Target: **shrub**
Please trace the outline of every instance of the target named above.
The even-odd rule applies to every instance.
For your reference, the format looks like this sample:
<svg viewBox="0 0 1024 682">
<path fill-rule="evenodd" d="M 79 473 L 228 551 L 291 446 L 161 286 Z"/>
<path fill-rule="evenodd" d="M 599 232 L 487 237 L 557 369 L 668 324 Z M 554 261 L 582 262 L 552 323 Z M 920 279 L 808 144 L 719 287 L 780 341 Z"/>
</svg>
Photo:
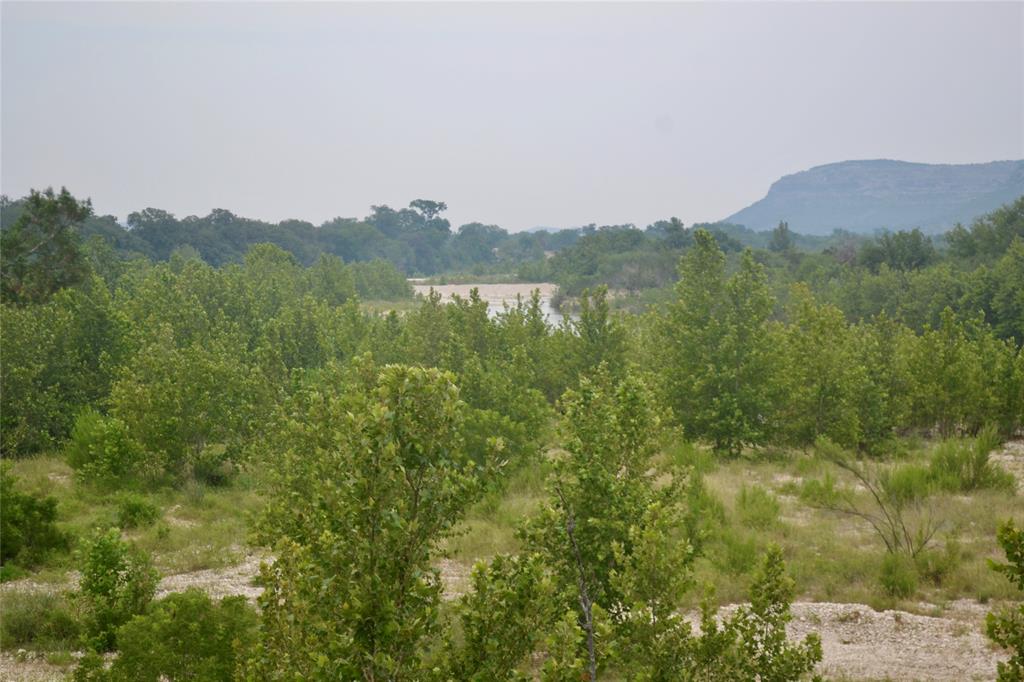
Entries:
<svg viewBox="0 0 1024 682">
<path fill-rule="evenodd" d="M 986 620 L 986 635 L 1001 647 L 1008 649 L 1010 653 L 1009 660 L 998 663 L 998 681 L 1003 682 L 1018 681 L 1024 679 L 1024 604 L 1019 604 L 1000 613 L 990 612 Z M 1024 530 L 1019 529 L 1009 520 L 998 531 L 998 540 L 1006 555 L 1008 562 L 1004 564 L 991 562 L 992 568 L 1001 573 L 1020 589 L 1024 589 Z"/>
<path fill-rule="evenodd" d="M 941 585 L 944 580 L 959 566 L 962 560 L 962 549 L 959 543 L 953 538 L 948 538 L 942 551 L 934 550 L 926 550 L 920 553 L 915 559 L 915 563 L 918 575 L 937 585 Z"/>
<path fill-rule="evenodd" d="M 937 447 L 930 464 L 930 471 L 933 478 L 941 488 L 954 492 L 970 492 L 981 489 L 997 489 L 1014 491 L 1016 483 L 1014 477 L 989 461 L 990 452 L 1000 445 L 999 432 L 993 427 L 987 427 L 974 440 L 946 440 Z"/>
<path fill-rule="evenodd" d="M 553 621 L 552 585 L 537 557 L 520 557 L 498 555 L 489 563 L 480 562 L 474 567 L 472 575 L 473 590 L 461 598 L 457 608 L 462 637 L 460 643 L 450 636 L 445 641 L 445 669 L 449 679 L 498 680 L 514 679 L 516 667 L 529 656 L 540 639 L 543 629 L 537 626 Z"/>
<path fill-rule="evenodd" d="M 882 563 L 880 575 L 880 584 L 887 595 L 898 598 L 908 598 L 913 595 L 917 588 L 917 573 L 914 561 L 902 554 L 886 553 Z"/>
<path fill-rule="evenodd" d="M 761 486 L 755 485 L 749 487 L 742 485 L 737 500 L 737 512 L 739 519 L 744 526 L 756 529 L 766 529 L 776 525 L 779 521 L 780 506 L 778 501 L 772 493 Z"/>
<path fill-rule="evenodd" d="M 915 557 L 927 548 L 945 523 L 941 515 L 936 515 L 931 496 L 936 487 L 929 470 L 917 465 L 886 466 L 849 460 L 841 449 L 824 439 L 819 439 L 816 446 L 822 455 L 854 478 L 856 482 L 868 492 L 866 499 L 859 499 L 854 488 L 837 486 L 829 477 L 823 482 L 804 486 L 801 496 L 814 506 L 856 517 L 868 523 L 885 545 L 887 552 L 904 554 Z"/>
<path fill-rule="evenodd" d="M 117 515 L 117 523 L 120 528 L 125 529 L 150 526 L 159 518 L 160 514 L 158 507 L 141 495 L 128 493 L 121 496 L 118 502 Z"/>
<path fill-rule="evenodd" d="M 85 611 L 85 634 L 89 648 L 99 651 L 110 651 L 116 647 L 116 630 L 133 616 L 144 612 L 154 594 L 158 576 L 152 567 L 148 556 L 121 540 L 116 528 L 98 532 L 85 544 L 82 555 L 81 601 Z"/>
<path fill-rule="evenodd" d="M 57 500 L 49 496 L 32 495 L 20 492 L 15 489 L 16 478 L 10 473 L 8 463 L 0 461 L 0 565 L 15 561 L 26 566 L 31 566 L 43 560 L 52 551 L 68 549 L 69 543 L 67 535 L 58 529 L 55 522 L 57 515 Z"/>
<path fill-rule="evenodd" d="M 84 480 L 95 483 L 109 483 L 124 480 L 138 475 L 141 471 L 145 456 L 142 446 L 130 435 L 127 425 L 120 419 L 103 415 L 92 408 L 85 408 L 77 416 L 66 451 L 68 462 Z"/>
<path fill-rule="evenodd" d="M 240 596 L 227 597 L 215 603 L 201 590 L 191 589 L 185 592 L 172 594 L 152 604 L 148 613 L 134 617 L 117 631 L 118 656 L 109 670 L 109 679 L 118 682 L 144 682 L 196 680 L 211 682 L 231 680 L 238 661 L 246 656 L 255 639 L 258 622 L 256 611 Z"/>
<path fill-rule="evenodd" d="M 81 631 L 80 618 L 74 606 L 63 595 L 40 592 L 22 592 L 10 591 L 3 595 L 2 612 L 4 616 L 0 620 L 0 649 L 9 651 L 15 648 L 28 648 L 45 651 L 72 649 L 77 644 Z"/>
</svg>

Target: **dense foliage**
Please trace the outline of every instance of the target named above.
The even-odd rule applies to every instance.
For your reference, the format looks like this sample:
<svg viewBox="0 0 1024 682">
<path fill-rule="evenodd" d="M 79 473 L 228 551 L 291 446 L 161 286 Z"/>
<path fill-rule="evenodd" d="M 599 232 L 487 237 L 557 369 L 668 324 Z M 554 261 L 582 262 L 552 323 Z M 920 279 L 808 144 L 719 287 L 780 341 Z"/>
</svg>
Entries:
<svg viewBox="0 0 1024 682">
<path fill-rule="evenodd" d="M 11 473 L 7 462 L 0 462 L 0 538 L 0 566 L 9 566 L 13 561 L 22 566 L 32 566 L 51 552 L 67 548 L 69 540 L 56 525 L 57 515 L 57 503 L 54 497 L 28 494 L 17 489 L 17 481 Z"/>
<path fill-rule="evenodd" d="M 82 632 L 93 652 L 121 651 L 108 671 L 98 654 L 82 659 L 78 679 L 224 678 L 236 670 L 244 679 L 599 679 L 798 679 L 811 673 L 821 654 L 816 639 L 787 644 L 784 633 L 794 589 L 775 550 L 760 563 L 747 606 L 718 622 L 709 606 L 698 631 L 680 614 L 718 514 L 696 467 L 664 455 L 668 444 L 689 441 L 708 456 L 727 459 L 814 448 L 834 465 L 798 492 L 808 503 L 866 520 L 885 547 L 880 579 L 890 595 L 911 596 L 917 576 L 935 572 L 934 540 L 942 525 L 927 515 L 937 493 L 1011 488 L 988 454 L 1024 423 L 1021 201 L 950 234 L 947 252 L 918 232 L 810 245 L 783 225 L 761 236 L 734 226 L 687 229 L 676 219 L 640 231 L 628 226 L 520 238 L 477 223 L 450 234 L 442 203 L 418 200 L 402 211 L 377 206 L 365 221 L 263 226 L 217 210 L 207 218 L 181 221 L 153 209 L 132 215 L 130 232 L 82 245 L 77 231 L 97 222 L 74 197 L 44 193 L 3 206 L 13 283 L 0 306 L 4 361 L 0 371 L 0 445 L 6 458 L 58 450 L 75 471 L 77 484 L 105 493 L 117 489 L 110 520 L 125 530 L 155 524 L 160 512 L 132 492 L 228 485 L 247 469 L 269 502 L 255 536 L 276 558 L 264 567 L 258 616 L 236 602 L 213 603 L 194 593 L 152 602 L 156 581 L 150 562 L 114 530 L 102 529 L 80 547 Z M 481 560 L 462 599 L 444 606 L 438 561 L 472 505 L 530 466 L 547 473 L 547 498 L 520 528 L 519 551 Z M 436 293 L 384 313 L 362 300 L 410 298 L 404 272 L 427 272 L 507 258 L 559 279 L 578 306 L 556 325 L 547 320 L 538 294 L 493 313 L 477 292 L 445 304 Z M 21 490 L 3 473 L 3 563 L 62 548 L 56 503 Z M 743 486 L 734 514 L 748 530 L 778 524 L 778 502 L 763 488 Z M 926 467 L 883 460 L 896 438 L 917 434 L 946 438 Z M 66 250 L 67 278 L 48 260 L 30 258 L 32 234 Z M 643 315 L 615 311 L 623 291 L 659 288 Z M 739 538 L 732 547 L 752 569 L 757 548 Z M 201 625 L 183 630 L 177 614 L 192 614 Z M 114 249 L 156 256 L 122 259 Z"/>
</svg>

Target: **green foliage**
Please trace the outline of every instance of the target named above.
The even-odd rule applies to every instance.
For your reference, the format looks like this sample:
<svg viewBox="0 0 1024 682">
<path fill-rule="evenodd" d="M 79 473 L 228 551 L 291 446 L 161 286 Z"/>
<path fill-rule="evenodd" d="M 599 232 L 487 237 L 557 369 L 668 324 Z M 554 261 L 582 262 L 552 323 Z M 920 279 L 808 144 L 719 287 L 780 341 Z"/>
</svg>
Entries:
<svg viewBox="0 0 1024 682">
<path fill-rule="evenodd" d="M 0 620 L 0 648 L 8 652 L 20 648 L 34 649 L 39 651 L 72 650 L 78 645 L 81 628 L 80 617 L 73 605 L 63 594 L 53 594 L 45 592 L 22 592 L 11 590 L 3 595 L 2 608 L 3 616 Z"/>
<path fill-rule="evenodd" d="M 562 400 L 566 426 L 565 457 L 557 461 L 550 483 L 551 500 L 524 528 L 523 535 L 528 545 L 540 554 L 553 574 L 566 609 L 577 608 L 578 623 L 585 635 L 585 651 L 579 653 L 592 680 L 609 655 L 600 640 L 595 613 L 625 606 L 621 621 L 635 624 L 635 634 L 628 637 L 630 650 L 646 646 L 659 635 L 643 625 L 645 614 L 652 609 L 665 614 L 673 609 L 689 578 L 687 567 L 694 557 L 689 543 L 670 540 L 669 530 L 684 525 L 683 472 L 668 470 L 669 482 L 655 486 L 656 471 L 651 471 L 651 459 L 660 441 L 661 419 L 650 392 L 640 380 L 628 374 L 616 385 L 602 365 L 593 379 L 581 379 L 578 391 L 568 391 Z"/>
<path fill-rule="evenodd" d="M 103 415 L 88 406 L 78 414 L 66 450 L 67 461 L 77 472 L 82 479 L 91 483 L 110 484 L 131 479 L 143 475 L 147 462 L 147 457 L 142 445 L 132 437 L 125 422 L 115 417 Z"/>
<path fill-rule="evenodd" d="M 566 321 L 572 335 L 570 360 L 576 377 L 589 375 L 603 363 L 608 370 L 617 376 L 625 368 L 627 351 L 625 327 L 618 320 L 610 316 L 606 287 L 600 287 L 591 292 L 585 289 L 580 297 L 579 317 Z"/>
<path fill-rule="evenodd" d="M 914 561 L 905 555 L 901 554 L 886 553 L 882 562 L 879 579 L 882 589 L 890 596 L 897 598 L 910 598 L 916 592 L 918 578 L 917 569 Z"/>
<path fill-rule="evenodd" d="M 1016 489 L 1016 482 L 1012 474 L 1003 470 L 989 460 L 990 453 L 1000 445 L 1001 441 L 995 428 L 987 427 L 976 438 L 969 440 L 947 440 L 938 445 L 932 457 L 930 465 L 931 475 L 940 487 L 946 490 L 966 493 L 984 489 L 999 489 L 1012 492 Z"/>
<path fill-rule="evenodd" d="M 147 556 L 121 539 L 117 530 L 96 531 L 85 543 L 82 549 L 80 596 L 84 613 L 86 645 L 91 649 L 99 652 L 114 650 L 117 645 L 117 629 L 133 617 L 145 611 L 154 594 L 158 575 Z"/>
<path fill-rule="evenodd" d="M 750 606 L 741 606 L 730 620 L 725 629 L 735 641 L 733 652 L 725 657 L 729 662 L 724 666 L 714 663 L 717 679 L 753 679 L 779 682 L 805 678 L 822 658 L 820 638 L 815 634 L 808 635 L 801 643 L 789 644 L 786 635 L 786 625 L 791 619 L 789 606 L 793 598 L 794 582 L 785 574 L 781 551 L 774 547 L 767 554 L 750 589 Z"/>
<path fill-rule="evenodd" d="M 762 266 L 755 262 L 749 251 L 744 253 L 737 272 L 726 278 L 724 255 L 709 232 L 698 229 L 694 234 L 695 243 L 680 262 L 676 296 L 662 324 L 658 352 L 668 401 L 689 437 L 707 439 L 719 451 L 736 454 L 746 445 L 757 445 L 767 443 L 772 431 L 765 417 L 772 412 L 773 398 L 772 369 L 776 361 L 769 321 L 773 303 Z"/>
<path fill-rule="evenodd" d="M 112 682 L 183 682 L 187 680 L 201 680 L 213 682 L 233 680 L 236 669 L 254 643 L 258 624 L 258 615 L 243 597 L 226 597 L 215 603 L 201 590 L 191 589 L 185 592 L 172 594 L 154 603 L 144 615 L 136 615 L 117 630 L 118 655 L 103 679 Z"/>
<path fill-rule="evenodd" d="M 1004 610 L 1000 613 L 992 612 L 987 615 L 986 626 L 986 635 L 999 646 L 1009 650 L 1010 660 L 998 663 L 998 678 L 1000 682 L 1018 681 L 1024 679 L 1024 604 Z M 1015 526 L 1012 521 L 1008 521 L 998 530 L 998 539 L 1007 558 L 1007 563 L 991 562 L 993 569 L 1004 575 L 1020 590 L 1024 590 L 1024 532 Z"/>
<path fill-rule="evenodd" d="M 852 461 L 842 449 L 825 439 L 819 439 L 815 446 L 821 456 L 849 475 L 868 494 L 858 496 L 853 488 L 837 486 L 833 479 L 827 477 L 823 483 L 805 485 L 801 496 L 816 506 L 857 518 L 869 524 L 890 554 L 902 554 L 915 558 L 928 548 L 945 523 L 941 513 L 937 515 L 932 496 L 938 487 L 929 468 L 914 464 L 890 465 Z"/>
<path fill-rule="evenodd" d="M 151 526 L 160 516 L 159 508 L 143 496 L 133 493 L 125 493 L 120 496 L 117 502 L 117 524 L 122 529 L 131 529 Z"/>
<path fill-rule="evenodd" d="M 58 195 L 50 188 L 42 192 L 32 191 L 26 199 L 20 217 L 0 235 L 0 251 L 2 258 L 0 265 L 0 301 L 22 305 L 44 302 L 60 289 L 80 283 L 87 276 L 88 269 L 79 247 L 79 237 L 74 227 L 92 214 L 91 202 L 77 200 L 63 187 Z"/>
<path fill-rule="evenodd" d="M 868 377 L 856 354 L 857 345 L 841 311 L 833 306 L 817 305 L 807 287 L 799 284 L 792 291 L 789 316 L 792 323 L 786 328 L 784 340 L 784 369 L 778 369 L 785 385 L 784 398 L 781 402 L 780 429 L 790 443 L 807 446 L 823 435 L 847 447 L 855 447 L 863 441 L 857 397 L 867 388 Z"/>
<path fill-rule="evenodd" d="M 941 435 L 948 437 L 959 432 L 975 433 L 987 423 L 997 423 L 1004 434 L 1011 433 L 1021 421 L 1020 404 L 1021 383 L 1016 368 L 1018 352 L 1010 343 L 1000 341 L 977 319 L 967 322 L 958 321 L 952 310 L 947 308 L 942 312 L 940 325 L 936 330 L 927 327 L 919 338 L 910 337 L 901 352 L 908 367 L 908 374 L 912 377 L 908 392 L 912 423 L 925 428 L 936 427 Z"/>
<path fill-rule="evenodd" d="M 543 625 L 553 620 L 553 586 L 537 556 L 506 556 L 498 555 L 488 563 L 479 562 L 473 569 L 471 591 L 460 599 L 457 612 L 462 641 L 457 643 L 450 633 L 447 639 L 443 675 L 446 679 L 484 681 L 530 679 L 516 670 L 539 645 L 544 630 Z"/>
<path fill-rule="evenodd" d="M 260 530 L 261 538 L 275 546 L 277 560 L 262 571 L 266 589 L 260 600 L 263 616 L 260 642 L 246 675 L 253 679 L 302 676 L 307 679 L 374 679 L 410 675 L 420 669 L 425 639 L 437 632 L 441 584 L 431 564 L 439 542 L 447 536 L 481 489 L 479 470 L 463 447 L 461 432 L 465 409 L 450 375 L 431 369 L 390 366 L 379 371 L 365 363 L 353 367 L 345 386 L 326 382 L 300 392 L 279 427 L 287 447 L 280 455 L 280 469 Z"/>
<path fill-rule="evenodd" d="M 24 307 L 0 306 L 0 324 L 4 361 L 0 367 L 0 446 L 5 456 L 20 456 L 51 447 L 69 433 L 75 416 L 81 408 L 106 396 L 111 383 L 111 364 L 121 355 L 121 328 L 112 309 L 110 297 L 104 285 L 93 278 L 80 288 L 60 291 L 49 303 Z"/>
<path fill-rule="evenodd" d="M 57 512 L 57 501 L 54 497 L 27 494 L 16 489 L 17 480 L 10 471 L 10 463 L 0 461 L 0 549 L 0 564 L 8 565 L 13 562 L 29 567 L 39 563 L 54 551 L 66 551 L 69 546 L 69 537 L 56 526 Z"/>
<path fill-rule="evenodd" d="M 225 338 L 178 348 L 171 327 L 164 326 L 155 341 L 143 347 L 123 369 L 111 390 L 111 413 L 126 425 L 129 433 L 145 448 L 151 461 L 165 474 L 176 479 L 191 476 L 210 483 L 219 483 L 224 477 L 225 468 L 237 460 L 244 439 L 255 431 L 264 402 L 261 395 L 262 382 L 242 361 L 238 348 Z"/>
<path fill-rule="evenodd" d="M 946 235 L 952 254 L 959 258 L 968 259 L 976 258 L 985 259 L 994 259 L 1003 254 L 1015 239 L 1024 238 L 1024 196 L 988 214 L 979 218 L 968 228 L 958 225 Z"/>
<path fill-rule="evenodd" d="M 761 486 L 755 485 L 749 487 L 745 485 L 741 487 L 736 501 L 738 517 L 741 523 L 748 528 L 761 529 L 769 528 L 779 523 L 780 504 L 772 493 Z"/>
<path fill-rule="evenodd" d="M 937 253 L 930 239 L 919 230 L 886 233 L 862 245 L 858 257 L 859 263 L 876 273 L 883 264 L 896 270 L 907 270 L 923 268 L 937 261 Z"/>
</svg>

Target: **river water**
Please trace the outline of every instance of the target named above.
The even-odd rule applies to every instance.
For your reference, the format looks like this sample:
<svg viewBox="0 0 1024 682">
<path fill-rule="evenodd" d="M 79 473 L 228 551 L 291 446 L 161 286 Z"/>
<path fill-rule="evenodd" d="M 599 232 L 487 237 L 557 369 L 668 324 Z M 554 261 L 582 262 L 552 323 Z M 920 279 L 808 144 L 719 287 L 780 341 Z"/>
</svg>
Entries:
<svg viewBox="0 0 1024 682">
<path fill-rule="evenodd" d="M 487 302 L 489 314 L 493 316 L 504 309 L 505 304 L 514 305 L 517 295 L 527 301 L 534 290 L 539 290 L 542 310 L 548 322 L 554 325 L 561 324 L 562 316 L 551 304 L 551 299 L 556 289 L 556 285 L 549 283 L 494 283 L 433 285 L 412 282 L 415 293 L 427 295 L 432 288 L 441 295 L 443 301 L 450 301 L 455 295 L 468 300 L 471 289 L 476 288 L 481 298 Z"/>
</svg>

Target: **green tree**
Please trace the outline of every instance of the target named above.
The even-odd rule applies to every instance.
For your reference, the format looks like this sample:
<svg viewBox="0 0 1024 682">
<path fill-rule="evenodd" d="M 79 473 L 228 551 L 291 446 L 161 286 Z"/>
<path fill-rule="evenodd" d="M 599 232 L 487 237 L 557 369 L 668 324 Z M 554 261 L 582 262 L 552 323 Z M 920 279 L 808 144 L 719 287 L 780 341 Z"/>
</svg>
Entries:
<svg viewBox="0 0 1024 682">
<path fill-rule="evenodd" d="M 267 403 L 264 385 L 257 374 L 243 364 L 238 344 L 229 338 L 220 338 L 182 348 L 175 345 L 171 328 L 164 324 L 153 342 L 145 346 L 123 367 L 110 395 L 111 413 L 127 426 L 129 434 L 149 452 L 157 467 L 173 478 L 192 476 L 217 483 L 239 459 L 242 445 L 256 430 Z"/>
<path fill-rule="evenodd" d="M 770 251 L 781 253 L 786 253 L 794 249 L 794 242 L 792 234 L 789 229 L 788 223 L 781 220 L 777 227 L 773 229 L 768 247 Z"/>
<path fill-rule="evenodd" d="M 568 391 L 562 400 L 566 426 L 565 457 L 558 461 L 549 485 L 552 499 L 522 530 L 528 546 L 544 558 L 565 601 L 563 608 L 574 612 L 583 636 L 583 648 L 578 655 L 590 680 L 596 679 L 598 669 L 606 665 L 609 653 L 603 650 L 598 623 L 601 613 L 624 602 L 626 590 L 632 590 L 634 600 L 648 598 L 635 575 L 632 583 L 616 577 L 637 562 L 636 548 L 648 548 L 652 532 L 657 539 L 666 526 L 682 525 L 681 477 L 677 471 L 665 487 L 653 484 L 659 472 L 651 470 L 651 458 L 659 443 L 661 420 L 651 394 L 637 378 L 628 375 L 616 386 L 602 365 L 593 379 L 582 378 L 578 391 Z M 692 553 L 684 542 L 646 554 L 659 557 L 684 576 Z M 552 668 L 550 675 L 570 674 L 577 664 L 575 656 Z"/>
<path fill-rule="evenodd" d="M 89 200 L 78 201 L 63 187 L 58 195 L 50 188 L 42 192 L 31 191 L 20 217 L 0 235 L 0 301 L 5 303 L 26 304 L 44 302 L 60 289 L 78 284 L 88 274 L 88 265 L 81 252 L 76 226 L 93 214 Z"/>
<path fill-rule="evenodd" d="M 854 338 L 841 311 L 833 306 L 818 305 L 806 285 L 796 285 L 792 291 L 789 312 L 790 322 L 784 333 L 784 366 L 779 368 L 785 388 L 779 427 L 790 442 L 800 445 L 810 445 L 821 435 L 847 447 L 854 447 L 863 441 L 856 398 L 867 378 L 857 359 Z"/>
<path fill-rule="evenodd" d="M 316 383 L 298 394 L 281 426 L 283 443 L 287 443 L 267 512 L 260 523 L 260 538 L 274 544 L 277 560 L 261 572 L 267 587 L 260 600 L 263 615 L 260 642 L 245 675 L 250 679 L 414 679 L 422 673 L 422 659 L 428 638 L 438 633 L 441 584 L 431 559 L 481 488 L 480 472 L 463 448 L 460 430 L 465 408 L 450 375 L 431 369 L 390 366 L 378 371 L 364 363 L 352 369 L 346 385 Z"/>
<path fill-rule="evenodd" d="M 90 649 L 102 652 L 114 650 L 117 645 L 117 630 L 134 616 L 144 612 L 152 599 L 159 576 L 152 566 L 149 557 L 136 548 L 121 540 L 119 533 L 115 528 L 104 531 L 98 529 L 82 548 L 80 595 L 85 613 L 87 644 Z"/>
<path fill-rule="evenodd" d="M 773 303 L 763 267 L 755 262 L 749 249 L 742 255 L 738 271 L 727 278 L 725 272 L 725 257 L 711 234 L 704 229 L 694 233 L 695 244 L 680 260 L 680 278 L 661 330 L 661 372 L 668 401 L 689 437 L 711 440 L 716 450 L 736 454 L 746 445 L 764 444 L 770 436 L 770 419 L 773 409 L 775 349 L 768 325 Z"/>
<path fill-rule="evenodd" d="M 998 681 L 1003 682 L 1018 682 L 1024 679 L 1024 603 L 1013 608 L 1004 610 L 1000 613 L 992 612 L 987 615 L 986 624 L 986 635 L 999 646 L 1009 650 L 1010 656 L 1008 661 L 998 663 Z M 1007 563 L 991 562 L 993 569 L 1001 573 L 1007 578 L 1020 590 L 1024 590 L 1024 531 L 1016 527 L 1012 521 L 1008 521 L 998 530 L 998 540 L 1007 558 Z"/>
<path fill-rule="evenodd" d="M 481 682 L 508 680 L 526 680 L 531 679 L 517 670 L 540 643 L 545 630 L 544 625 L 552 620 L 554 603 L 553 586 L 538 556 L 510 556 L 498 555 L 489 562 L 478 562 L 472 572 L 472 590 L 460 599 L 457 609 L 458 630 L 452 629 L 446 634 L 443 673 L 445 679 Z"/>
<path fill-rule="evenodd" d="M 794 583 L 785 573 L 781 551 L 774 546 L 768 551 L 751 585 L 749 606 L 742 606 L 719 628 L 706 608 L 702 624 L 702 634 L 696 643 L 697 673 L 690 679 L 713 680 L 761 680 L 765 682 L 784 682 L 806 678 L 822 658 L 821 638 L 815 633 L 809 634 L 800 643 L 789 643 L 785 625 L 791 620 L 790 605 L 794 592 Z"/>
</svg>

